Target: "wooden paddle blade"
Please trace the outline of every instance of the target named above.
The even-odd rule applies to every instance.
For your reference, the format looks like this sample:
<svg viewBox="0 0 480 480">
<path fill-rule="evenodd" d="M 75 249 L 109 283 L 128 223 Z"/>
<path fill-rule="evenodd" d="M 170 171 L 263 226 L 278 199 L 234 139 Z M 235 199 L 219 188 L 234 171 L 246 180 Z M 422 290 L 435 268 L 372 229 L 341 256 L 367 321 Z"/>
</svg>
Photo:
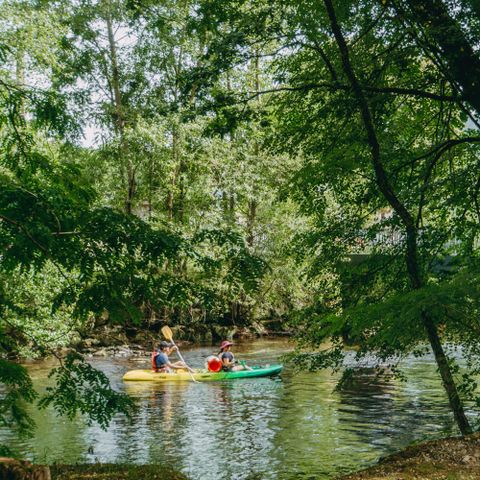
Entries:
<svg viewBox="0 0 480 480">
<path fill-rule="evenodd" d="M 161 331 L 164 337 L 169 341 L 170 341 L 173 339 L 173 335 L 172 331 L 169 326 L 165 326 L 161 328 Z"/>
</svg>

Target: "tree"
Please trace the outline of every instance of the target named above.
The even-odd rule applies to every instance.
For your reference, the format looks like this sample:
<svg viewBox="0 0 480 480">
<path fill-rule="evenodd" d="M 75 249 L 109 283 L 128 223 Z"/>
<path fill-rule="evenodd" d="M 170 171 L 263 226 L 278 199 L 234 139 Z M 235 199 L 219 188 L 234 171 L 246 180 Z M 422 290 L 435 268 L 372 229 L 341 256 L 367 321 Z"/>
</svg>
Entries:
<svg viewBox="0 0 480 480">
<path fill-rule="evenodd" d="M 0 423 L 27 432 L 32 425 L 22 406 L 23 401 L 33 402 L 38 398 L 26 369 L 9 360 L 27 348 L 42 354 L 57 355 L 58 343 L 50 336 L 57 320 L 66 331 L 77 330 L 92 316 L 107 316 L 110 323 L 138 323 L 143 320 L 145 303 L 158 309 L 165 307 L 189 307 L 196 299 L 205 297 L 210 292 L 202 285 L 176 274 L 175 267 L 188 261 L 198 276 L 209 274 L 214 275 L 228 264 L 225 275 L 227 283 L 254 290 L 264 268 L 263 262 L 250 254 L 237 237 L 216 232 L 196 238 L 186 238 L 164 225 L 149 224 L 137 216 L 104 205 L 91 183 L 85 161 L 90 155 L 68 141 L 78 136 L 78 126 L 70 114 L 68 95 L 58 91 L 55 78 L 45 77 L 41 81 L 42 85 L 20 85 L 17 78 L 7 78 L 0 83 L 0 248 L 2 253 L 0 260 L 0 381 L 5 387 L 0 398 Z M 41 408 L 52 404 L 59 413 L 72 417 L 80 412 L 105 427 L 116 412 L 131 413 L 133 404 L 129 398 L 111 389 L 105 375 L 95 370 L 74 351 L 64 358 L 58 357 L 61 365 L 51 373 L 57 383 L 39 400 Z M 18 56 L 12 54 L 13 47 L 7 43 L 1 45 L 1 68 L 10 72 Z M 214 262 L 200 251 L 200 243 L 207 241 L 221 251 Z M 44 298 L 25 301 L 25 296 L 39 296 L 39 281 L 47 282 L 48 294 Z M 175 268 L 172 272 L 158 267 L 167 264 Z M 13 288 L 18 279 L 22 280 L 21 289 Z"/>
<path fill-rule="evenodd" d="M 338 23 L 335 11 L 331 0 L 324 0 L 333 33 L 339 48 L 344 72 L 348 79 L 358 104 L 370 147 L 373 167 L 378 188 L 394 211 L 403 223 L 406 235 L 406 265 L 412 289 L 416 290 L 421 289 L 424 285 L 417 256 L 418 248 L 417 242 L 418 234 L 418 228 L 415 224 L 415 220 L 404 204 L 400 201 L 389 180 L 383 164 L 380 146 L 373 122 L 371 111 L 351 64 L 348 48 Z M 429 312 L 422 310 L 421 319 L 423 323 L 440 372 L 447 395 L 458 425 L 462 434 L 471 433 L 471 428 L 465 414 L 453 377 L 452 372 L 439 337 L 438 329 Z"/>
<path fill-rule="evenodd" d="M 298 239 L 303 251 L 316 256 L 311 275 L 321 279 L 331 293 L 324 292 L 312 316 L 302 323 L 304 345 L 317 346 L 327 339 L 333 339 L 334 349 L 300 357 L 317 366 L 338 366 L 342 360 L 342 338 L 347 327 L 353 331 L 360 348 L 357 359 L 374 351 L 380 361 L 395 366 L 399 357 L 420 348 L 427 339 L 434 353 L 450 404 L 461 433 L 471 431 L 458 391 L 465 393 L 469 387 L 456 385 L 453 377 L 455 370 L 440 338 L 461 342 L 471 354 L 478 349 L 469 328 L 459 328 L 459 323 L 475 324 L 471 308 L 453 308 L 451 295 L 443 297 L 438 292 L 454 288 L 464 303 L 478 307 L 475 268 L 477 252 L 474 246 L 479 230 L 472 225 L 478 218 L 478 136 L 465 128 L 465 100 L 471 102 L 466 83 L 462 87 L 461 99 L 447 76 L 405 32 L 390 8 L 373 2 L 345 3 L 335 6 L 327 0 L 323 6 L 300 2 L 270 5 L 258 0 L 240 4 L 208 1 L 201 4 L 201 26 L 213 35 L 208 55 L 219 69 L 227 69 L 249 57 L 249 46 L 261 43 L 267 46 L 276 80 L 274 87 L 264 91 L 275 111 L 277 147 L 292 154 L 302 150 L 306 163 L 292 181 L 292 193 L 314 217 L 314 230 Z M 363 291 L 353 302 L 340 298 L 335 284 L 348 268 L 351 283 Z M 439 266 L 440 255 L 454 254 L 458 266 L 447 275 Z M 345 266 L 349 254 L 369 253 L 361 266 Z M 409 307 L 399 310 L 404 316 L 393 314 L 402 301 Z M 238 102 L 248 100 L 252 96 L 247 92 L 237 97 Z M 469 288 L 458 288 L 462 280 Z M 206 76 L 206 89 L 211 77 Z"/>
<path fill-rule="evenodd" d="M 462 2 L 460 13 L 455 16 L 453 3 L 438 0 L 393 2 L 394 8 L 407 28 L 409 24 L 414 24 L 414 38 L 422 49 L 436 64 L 461 99 L 468 103 L 476 111 L 476 115 L 480 115 L 480 102 L 478 92 L 478 88 L 480 84 L 480 59 L 472 45 L 472 41 L 464 31 L 461 24 L 468 25 L 469 34 L 474 36 L 479 34 L 475 29 L 475 2 Z"/>
</svg>

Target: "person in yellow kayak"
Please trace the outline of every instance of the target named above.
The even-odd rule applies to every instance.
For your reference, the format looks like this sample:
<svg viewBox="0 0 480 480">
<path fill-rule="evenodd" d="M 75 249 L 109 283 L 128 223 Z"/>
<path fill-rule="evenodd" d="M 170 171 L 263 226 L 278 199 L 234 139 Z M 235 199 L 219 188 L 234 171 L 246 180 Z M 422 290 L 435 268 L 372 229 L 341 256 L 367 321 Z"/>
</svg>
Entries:
<svg viewBox="0 0 480 480">
<path fill-rule="evenodd" d="M 177 346 L 165 341 L 161 341 L 158 349 L 155 350 L 152 354 L 152 371 L 160 373 L 168 373 L 180 369 L 184 369 L 193 372 L 193 370 L 189 367 L 182 361 L 178 361 L 173 363 L 170 362 L 169 357 L 173 350 L 178 350 Z"/>
<path fill-rule="evenodd" d="M 231 351 L 231 348 L 234 343 L 224 340 L 220 346 L 220 350 L 218 356 L 222 364 L 222 370 L 227 372 L 231 371 L 252 370 L 251 368 L 246 365 L 238 364 L 235 359 L 234 355 Z"/>
</svg>

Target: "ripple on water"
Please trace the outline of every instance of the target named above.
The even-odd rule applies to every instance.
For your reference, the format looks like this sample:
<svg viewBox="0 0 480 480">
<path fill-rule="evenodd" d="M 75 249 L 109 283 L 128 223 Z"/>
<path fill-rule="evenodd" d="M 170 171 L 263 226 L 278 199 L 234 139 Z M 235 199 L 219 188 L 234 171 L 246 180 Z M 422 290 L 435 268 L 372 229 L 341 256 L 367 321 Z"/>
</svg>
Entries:
<svg viewBox="0 0 480 480">
<path fill-rule="evenodd" d="M 135 401 L 139 409 L 131 424 L 119 415 L 106 432 L 79 419 L 72 422 L 56 418 L 50 410 L 43 412 L 31 411 L 39 427 L 35 438 L 19 440 L 10 432 L 1 431 L 2 441 L 12 445 L 31 458 L 42 461 L 162 463 L 167 462 L 180 469 L 193 479 L 211 480 L 221 478 L 282 480 L 294 477 L 299 479 L 326 478 L 360 468 L 391 452 L 401 448 L 414 440 L 454 431 L 454 426 L 443 391 L 431 357 L 406 360 L 407 383 L 380 381 L 366 368 L 345 390 L 335 391 L 337 378 L 326 372 L 294 374 L 286 369 L 281 378 L 272 379 L 264 378 L 201 384 L 185 383 L 177 384 L 123 383 L 121 378 L 126 369 L 139 368 L 138 361 L 111 359 L 94 360 L 95 365 L 107 373 L 115 388 L 126 391 Z M 258 340 L 235 346 L 239 356 L 253 363 L 274 363 L 290 346 L 286 340 Z M 213 348 L 198 348 L 184 352 L 188 362 L 195 366 L 202 366 L 205 358 L 212 353 Z M 36 387 L 45 388 L 49 364 L 39 363 L 31 367 Z"/>
</svg>

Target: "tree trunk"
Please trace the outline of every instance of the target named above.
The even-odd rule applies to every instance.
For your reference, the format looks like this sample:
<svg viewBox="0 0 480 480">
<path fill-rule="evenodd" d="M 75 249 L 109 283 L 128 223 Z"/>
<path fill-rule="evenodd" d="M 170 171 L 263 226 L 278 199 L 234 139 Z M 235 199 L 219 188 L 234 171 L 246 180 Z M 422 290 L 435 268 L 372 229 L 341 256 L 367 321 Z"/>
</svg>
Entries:
<svg viewBox="0 0 480 480">
<path fill-rule="evenodd" d="M 378 187 L 390 205 L 403 222 L 406 230 L 406 264 L 412 289 L 420 289 L 423 285 L 417 255 L 417 230 L 412 215 L 396 195 L 385 171 L 381 158 L 381 152 L 371 114 L 369 105 L 364 95 L 351 64 L 347 45 L 344 38 L 337 20 L 332 0 L 324 0 L 333 33 L 340 52 L 343 69 L 350 83 L 355 96 L 364 126 L 366 130 L 368 142 L 370 146 L 372 162 Z M 435 323 L 424 313 L 421 319 L 426 331 L 428 339 L 432 348 L 449 401 L 450 406 L 462 436 L 472 432 L 456 387 L 450 367 L 442 346 Z"/>
<path fill-rule="evenodd" d="M 16 70 L 15 74 L 16 78 L 16 82 L 20 89 L 25 87 L 25 50 L 23 45 L 20 41 L 20 45 L 17 47 L 16 54 Z M 25 119 L 25 99 L 21 94 L 19 97 L 19 105 L 20 115 L 24 121 Z M 21 38 L 22 32 L 17 32 L 17 36 L 18 34 Z"/>
<path fill-rule="evenodd" d="M 175 118 L 172 130 L 172 161 L 174 166 L 173 168 L 172 177 L 170 180 L 170 189 L 167 194 L 167 213 L 169 221 L 175 221 L 182 223 L 184 219 L 185 199 L 185 186 L 182 177 L 182 173 L 185 167 L 182 156 L 181 147 L 181 135 L 180 128 Z M 178 188 L 178 195 L 176 195 L 176 191 Z"/>
<path fill-rule="evenodd" d="M 247 232 L 246 241 L 248 246 L 252 248 L 254 241 L 254 229 L 256 218 L 258 204 L 257 199 L 253 198 L 248 201 L 247 222 L 246 228 Z M 258 47 L 255 50 L 255 55 L 253 67 L 254 68 L 255 90 L 257 94 L 260 90 L 260 72 L 259 57 L 260 53 Z M 256 162 L 260 163 L 260 146 L 258 140 L 255 138 L 253 147 L 254 153 L 254 158 Z M 256 180 L 254 183 L 254 191 L 256 191 L 258 187 Z M 257 105 L 260 105 L 260 94 L 257 98 Z"/>
<path fill-rule="evenodd" d="M 429 316 L 424 311 L 423 316 L 423 320 L 432 349 L 437 363 L 444 387 L 447 393 L 449 400 L 449 402 L 462 435 L 472 433 L 472 430 L 465 414 L 463 406 L 457 390 L 455 382 L 446 356 L 438 334 L 436 326 Z"/>
<path fill-rule="evenodd" d="M 129 156 L 128 147 L 125 138 L 125 128 L 126 122 L 120 84 L 120 78 L 118 66 L 116 41 L 114 37 L 111 13 L 109 4 L 107 9 L 106 18 L 108 40 L 110 52 L 110 59 L 112 74 L 111 82 L 113 90 L 115 115 L 114 122 L 115 127 L 120 140 L 121 160 L 126 169 L 127 185 L 125 208 L 126 213 L 132 214 L 133 201 L 136 191 L 136 186 L 135 171 Z"/>
<path fill-rule="evenodd" d="M 246 241 L 248 246 L 252 248 L 254 241 L 254 229 L 256 218 L 257 203 L 255 199 L 251 199 L 248 203 L 247 227 L 247 234 Z"/>
<path fill-rule="evenodd" d="M 171 185 L 171 189 L 167 193 L 166 205 L 167 213 L 167 217 L 170 223 L 171 222 L 173 221 L 173 211 L 174 205 L 173 190 L 175 183 L 175 176 L 172 180 Z"/>
</svg>

